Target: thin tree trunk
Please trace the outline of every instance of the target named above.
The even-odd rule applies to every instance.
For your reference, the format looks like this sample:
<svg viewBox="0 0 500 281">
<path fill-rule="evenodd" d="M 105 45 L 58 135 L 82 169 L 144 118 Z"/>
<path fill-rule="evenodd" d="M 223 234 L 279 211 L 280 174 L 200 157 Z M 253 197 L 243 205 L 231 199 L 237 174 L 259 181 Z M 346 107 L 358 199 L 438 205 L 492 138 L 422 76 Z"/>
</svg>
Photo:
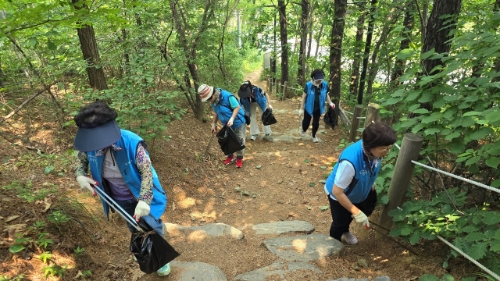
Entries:
<svg viewBox="0 0 500 281">
<path fill-rule="evenodd" d="M 317 58 L 319 50 L 320 44 L 320 42 L 324 28 L 324 26 L 325 25 L 321 24 L 319 32 L 317 37 L 316 38 L 316 44 L 317 42 L 315 53 L 315 58 Z"/>
<path fill-rule="evenodd" d="M 288 80 L 288 53 L 289 47 L 287 42 L 288 40 L 287 28 L 286 11 L 286 6 L 284 0 L 278 0 L 278 6 L 280 17 L 279 24 L 280 22 L 280 30 L 281 52 L 282 52 L 281 59 L 281 84 Z"/>
<path fill-rule="evenodd" d="M 374 47 L 372 54 L 370 68 L 368 76 L 368 81 L 366 95 L 372 95 L 372 89 L 374 80 L 379 68 L 379 64 L 377 62 L 377 58 L 380 47 L 382 43 L 386 41 L 389 34 L 394 27 L 394 25 L 398 20 L 400 16 L 402 11 L 400 8 L 400 0 L 394 0 L 391 11 L 390 11 L 382 29 L 382 32 L 377 42 Z"/>
<path fill-rule="evenodd" d="M 305 72 L 306 48 L 308 28 L 309 4 L 309 0 L 301 0 L 301 19 L 300 26 L 301 24 L 300 40 L 300 44 L 298 60 L 298 65 L 297 82 L 299 85 L 303 85 L 305 81 Z"/>
<path fill-rule="evenodd" d="M 401 51 L 409 48 L 410 40 L 411 33 L 414 27 L 414 19 L 415 3 L 411 0 L 407 4 L 405 11 L 405 14 L 403 22 L 403 26 L 404 28 L 400 36 L 404 38 L 400 43 L 399 51 Z M 400 59 L 396 58 L 392 74 L 391 75 L 391 81 L 392 87 L 397 87 L 400 83 L 398 79 L 403 75 L 406 64 L 406 59 Z"/>
<path fill-rule="evenodd" d="M 77 29 L 78 36 L 80 41 L 80 45 L 83 55 L 83 57 L 87 64 L 86 70 L 89 78 L 89 83 L 92 88 L 99 90 L 103 90 L 108 89 L 104 72 L 103 68 L 100 64 L 100 58 L 96 41 L 95 37 L 95 33 L 92 25 L 81 25 L 83 26 Z M 87 5 L 80 3 L 79 4 L 80 0 L 72 0 L 72 3 L 75 9 L 79 10 L 84 9 L 88 9 Z"/>
<path fill-rule="evenodd" d="M 362 48 L 364 29 L 364 25 L 366 14 L 365 8 L 366 8 L 365 2 L 361 2 L 359 5 L 360 15 L 357 20 L 357 28 L 354 45 L 354 59 L 352 65 L 352 72 L 350 82 L 349 94 L 355 97 L 357 92 L 359 82 L 360 68 L 360 62 L 362 58 L 361 52 Z"/>
<path fill-rule="evenodd" d="M 332 96 L 333 100 L 337 107 L 340 100 L 341 86 L 341 69 L 342 47 L 342 42 L 344 34 L 345 23 L 345 19 L 347 4 L 347 0 L 335 0 L 334 17 L 331 34 L 330 49 L 330 59 L 329 63 L 330 73 L 330 95 Z"/>
<path fill-rule="evenodd" d="M 358 91 L 357 103 L 361 105 L 363 101 L 364 83 L 365 85 L 366 76 L 368 61 L 370 50 L 371 42 L 373 33 L 374 17 L 377 1 L 378 0 L 372 0 L 371 2 L 370 13 L 370 17 L 368 26 L 367 33 L 365 48 L 363 59 L 363 64 L 362 71 L 360 79 L 360 83 Z"/>
</svg>

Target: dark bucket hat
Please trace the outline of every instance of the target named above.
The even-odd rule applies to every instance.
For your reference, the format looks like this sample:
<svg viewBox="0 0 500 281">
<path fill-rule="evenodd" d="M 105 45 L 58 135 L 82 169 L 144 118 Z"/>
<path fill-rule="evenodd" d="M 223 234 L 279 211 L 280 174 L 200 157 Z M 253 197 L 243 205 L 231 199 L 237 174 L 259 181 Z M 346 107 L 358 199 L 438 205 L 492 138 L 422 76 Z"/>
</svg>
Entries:
<svg viewBox="0 0 500 281">
<path fill-rule="evenodd" d="M 80 124 L 74 140 L 74 146 L 76 150 L 84 152 L 94 151 L 105 148 L 111 145 L 117 141 L 121 138 L 121 134 L 120 129 L 114 120 L 101 124 L 84 123 Z"/>
<path fill-rule="evenodd" d="M 250 97 L 251 93 L 251 85 L 249 81 L 245 81 L 240 87 L 238 91 L 238 96 L 241 98 L 246 98 Z"/>
</svg>

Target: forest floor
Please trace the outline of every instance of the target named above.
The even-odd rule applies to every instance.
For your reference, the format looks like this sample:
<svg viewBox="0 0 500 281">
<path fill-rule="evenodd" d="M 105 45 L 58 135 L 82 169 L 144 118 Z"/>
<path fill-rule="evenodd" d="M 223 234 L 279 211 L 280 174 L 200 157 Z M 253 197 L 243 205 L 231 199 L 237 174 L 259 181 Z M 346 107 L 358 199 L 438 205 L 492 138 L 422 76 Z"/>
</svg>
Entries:
<svg viewBox="0 0 500 281">
<path fill-rule="evenodd" d="M 323 123 L 318 134 L 321 141 L 313 144 L 310 135 L 301 139 L 297 112 L 300 102 L 298 97 L 280 101 L 272 95 L 272 104 L 278 123 L 272 126 L 274 142 L 265 141 L 261 137 L 253 142 L 247 138 L 243 168 L 237 169 L 234 164 L 225 167 L 222 163 L 225 157 L 214 139 L 209 148 L 208 158 L 203 157 L 211 136 L 209 123 L 198 122 L 190 111 L 182 119 L 170 123 L 166 132 L 170 140 L 156 140 L 148 144 L 153 163 L 168 197 L 168 207 L 162 218 L 166 222 L 187 226 L 202 225 L 215 222 L 224 223 L 242 230 L 246 234 L 243 240 L 206 238 L 202 240 L 166 239 L 182 254 L 175 260 L 190 262 L 204 262 L 219 267 L 229 280 L 240 274 L 271 264 L 278 259 L 262 245 L 262 238 L 244 230 L 255 224 L 291 220 L 309 221 L 315 228 L 314 232 L 328 235 L 331 222 L 330 210 L 323 208 L 329 205 L 321 182 L 330 172 L 340 152 L 339 143 L 349 135 L 342 126 L 325 130 Z M 0 221 L 3 229 L 0 238 L 0 280 L 179 280 L 175 267 L 168 278 L 141 274 L 128 249 L 130 235 L 123 220 L 114 214 L 109 222 L 105 220 L 99 200 L 79 191 L 69 162 L 66 167 L 54 167 L 60 173 L 48 173 L 33 166 L 25 159 L 32 151 L 17 147 L 2 139 L 0 143 L 1 173 Z M 417 280 L 424 274 L 442 275 L 448 273 L 457 278 L 469 276 L 480 270 L 467 262 L 452 260 L 446 270 L 441 267 L 449 248 L 436 241 L 406 247 L 413 249 L 413 253 L 386 237 L 378 237 L 374 229 L 366 230 L 353 223 L 351 229 L 359 239 L 359 245 L 347 246 L 343 254 L 313 262 L 324 274 L 299 273 L 287 276 L 285 280 L 324 280 L 344 277 L 373 279 L 378 276 L 388 276 L 393 280 Z M 28 227 L 55 209 L 61 209 L 71 216 L 73 224 L 52 224 L 45 227 L 53 242 L 50 248 L 50 262 L 43 263 L 42 246 L 39 238 L 16 255 L 7 251 L 14 242 L 12 235 L 16 232 L 27 236 L 37 230 Z M 42 126 L 36 133 L 38 139 L 45 139 L 49 146 L 57 134 L 41 116 L 33 117 L 33 123 Z M 52 187 L 57 188 L 57 193 L 27 203 L 30 194 L 35 194 Z M 64 154 L 71 145 L 72 138 L 68 135 L 68 143 L 53 148 L 54 153 Z M 253 72 L 246 78 L 265 89 L 264 83 L 259 80 L 260 72 Z M 368 268 L 358 267 L 360 257 L 368 261 Z M 61 277 L 54 277 L 50 270 L 65 272 Z M 370 219 L 378 223 L 378 208 Z M 279 140 L 286 135 L 291 141 Z M 15 179 L 22 184 L 14 184 Z"/>
</svg>

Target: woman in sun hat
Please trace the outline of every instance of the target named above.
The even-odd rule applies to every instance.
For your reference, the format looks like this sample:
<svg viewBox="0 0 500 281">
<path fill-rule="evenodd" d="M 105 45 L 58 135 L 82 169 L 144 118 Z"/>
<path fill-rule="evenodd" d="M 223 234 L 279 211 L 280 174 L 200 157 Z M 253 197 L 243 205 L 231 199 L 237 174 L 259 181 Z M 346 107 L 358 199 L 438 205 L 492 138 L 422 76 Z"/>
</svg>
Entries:
<svg viewBox="0 0 500 281">
<path fill-rule="evenodd" d="M 198 93 L 202 102 L 209 102 L 214 112 L 212 122 L 212 133 L 217 133 L 217 121 L 220 120 L 222 124 L 232 128 L 236 135 L 241 141 L 243 145 L 245 144 L 246 130 L 246 121 L 244 115 L 246 113 L 235 96 L 229 92 L 220 88 L 215 88 L 206 84 L 203 84 L 198 87 Z M 236 152 L 236 167 L 241 169 L 244 153 L 244 149 Z M 234 155 L 228 155 L 223 165 L 230 165 L 234 160 Z"/>
<path fill-rule="evenodd" d="M 252 84 L 251 81 L 247 80 L 242 83 L 238 91 L 238 96 L 240 97 L 240 101 L 244 108 L 246 113 L 250 115 L 250 130 L 251 140 L 256 140 L 260 132 L 257 122 L 257 118 L 256 110 L 258 106 L 263 114 L 266 109 L 272 109 L 272 106 L 270 104 L 270 99 L 267 93 L 261 88 Z M 271 132 L 272 134 L 270 125 L 266 125 L 262 124 L 262 129 L 265 135 L 262 139 L 272 141 Z"/>
<path fill-rule="evenodd" d="M 92 194 L 96 195 L 94 188 L 99 188 L 102 192 L 106 192 L 119 206 L 138 221 L 142 219 L 149 225 L 162 237 L 163 231 L 161 216 L 165 210 L 167 202 L 167 198 L 150 159 L 146 144 L 141 137 L 130 131 L 119 128 L 116 122 L 117 112 L 102 101 L 96 101 L 81 108 L 74 119 L 78 129 L 74 141 L 74 146 L 78 153 L 75 170 L 76 179 L 81 188 L 89 190 Z M 167 276 L 170 272 L 170 266 L 168 262 L 156 272 L 160 276 Z M 108 217 L 110 206 L 102 199 L 102 205 L 106 216 Z M 128 229 L 133 233 L 136 229 L 127 222 Z M 91 178 L 87 176 L 90 168 Z"/>
<path fill-rule="evenodd" d="M 299 117 L 304 114 L 301 129 L 301 135 L 304 136 L 312 120 L 312 139 L 316 144 L 320 140 L 315 136 L 319 128 L 319 120 L 325 109 L 325 102 L 328 102 L 330 107 L 335 108 L 335 105 L 331 101 L 329 95 L 329 88 L 327 82 L 324 81 L 324 72 L 320 69 L 315 69 L 311 74 L 311 80 L 306 83 L 304 87 L 301 105 L 299 111 Z"/>
<path fill-rule="evenodd" d="M 339 158 L 330 175 L 327 179 L 324 187 L 328 197 L 333 222 L 330 229 L 330 236 L 340 241 L 343 237 L 347 244 L 357 244 L 358 240 L 349 230 L 349 226 L 353 219 L 364 226 L 369 227 L 369 222 L 368 218 L 375 208 L 377 201 L 377 194 L 374 188 L 374 184 L 380 170 L 382 158 L 388 155 L 390 149 L 397 139 L 396 132 L 389 126 L 380 122 L 373 122 L 365 128 L 362 135 L 362 139 L 350 145 L 340 154 Z"/>
</svg>

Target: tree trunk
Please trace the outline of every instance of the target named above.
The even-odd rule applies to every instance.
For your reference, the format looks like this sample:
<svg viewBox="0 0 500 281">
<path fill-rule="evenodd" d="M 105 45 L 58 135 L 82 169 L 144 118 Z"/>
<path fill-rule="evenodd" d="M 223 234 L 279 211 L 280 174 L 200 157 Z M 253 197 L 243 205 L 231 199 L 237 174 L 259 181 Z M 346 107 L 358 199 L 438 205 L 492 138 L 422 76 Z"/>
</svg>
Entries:
<svg viewBox="0 0 500 281">
<path fill-rule="evenodd" d="M 371 42 L 373 33 L 374 17 L 377 1 L 378 0 L 372 0 L 371 2 L 370 13 L 370 17 L 367 30 L 367 34 L 365 46 L 365 49 L 363 57 L 363 65 L 360 79 L 360 83 L 358 91 L 357 102 L 357 104 L 362 104 L 363 100 L 363 95 L 367 69 L 369 53 L 370 53 Z"/>
<path fill-rule="evenodd" d="M 349 95 L 356 96 L 357 91 L 358 87 L 360 70 L 360 62 L 362 58 L 361 52 L 362 48 L 364 28 L 364 23 L 366 15 L 365 7 L 365 2 L 361 2 L 359 5 L 360 15 L 357 20 L 357 28 L 354 45 L 354 59 L 352 65 L 352 72 L 350 82 Z"/>
<path fill-rule="evenodd" d="M 409 48 L 410 40 L 411 33 L 414 27 L 414 19 L 415 5 L 413 0 L 407 1 L 403 23 L 404 28 L 400 36 L 404 38 L 400 43 L 399 51 L 401 51 Z M 400 83 L 398 79 L 403 75 L 406 64 L 406 60 L 396 58 L 395 63 L 391 77 L 391 81 L 392 87 L 396 87 Z"/>
<path fill-rule="evenodd" d="M 99 90 L 103 90 L 108 89 L 105 76 L 104 74 L 103 67 L 99 65 L 100 63 L 100 58 L 97 43 L 96 43 L 94 30 L 92 25 L 84 25 L 77 29 L 80 45 L 83 55 L 83 57 L 87 64 L 86 70 L 89 78 L 89 83 L 92 88 Z M 85 4 L 77 3 L 81 0 L 72 0 L 72 3 L 75 9 L 79 10 L 82 9 L 89 9 Z"/>
<path fill-rule="evenodd" d="M 280 17 L 279 24 L 280 22 L 280 32 L 281 50 L 282 54 L 281 55 L 281 82 L 288 81 L 288 51 L 289 47 L 287 42 L 288 40 L 287 28 L 286 11 L 286 6 L 284 0 L 278 0 L 278 6 Z"/>
<path fill-rule="evenodd" d="M 347 0 L 335 0 L 334 15 L 334 19 L 331 32 L 330 51 L 330 60 L 329 64 L 330 72 L 330 94 L 333 99 L 333 101 L 336 105 L 338 107 L 340 99 L 341 87 L 341 68 L 342 42 L 344 34 L 345 20 L 346 11 L 347 5 Z"/>
<path fill-rule="evenodd" d="M 197 71 L 198 67 L 196 63 L 196 53 L 200 35 L 207 29 L 208 25 L 207 21 L 213 14 L 211 3 L 206 4 L 203 14 L 200 18 L 202 21 L 197 32 L 190 31 L 189 33 L 187 31 L 189 28 L 186 23 L 183 21 L 182 10 L 178 8 L 179 2 L 170 1 L 170 5 L 171 11 L 175 27 L 176 27 L 180 42 L 183 48 L 187 66 L 189 73 L 194 81 L 194 96 L 191 91 L 191 84 L 187 76 L 184 80 L 187 92 L 185 94 L 188 98 L 188 102 L 196 101 L 191 106 L 194 110 L 195 117 L 199 120 L 203 120 L 203 104 L 198 94 L 195 93 L 199 82 L 198 72 Z M 193 34 L 188 43 L 187 34 L 192 34 Z M 182 25 L 186 24 L 186 26 Z"/>
<path fill-rule="evenodd" d="M 383 26 L 381 35 L 380 35 L 379 39 L 375 45 L 372 54 L 370 68 L 367 81 L 368 81 L 366 95 L 372 95 L 372 89 L 374 80 L 379 68 L 379 64 L 377 62 L 377 58 L 380 47 L 382 43 L 386 41 L 389 34 L 392 30 L 395 24 L 398 20 L 400 16 L 402 11 L 400 8 L 401 5 L 400 0 L 394 0 L 392 4 L 392 8 L 384 22 L 384 26 Z"/>
<path fill-rule="evenodd" d="M 309 0 L 302 0 L 301 3 L 302 12 L 301 15 L 301 20 L 300 45 L 298 61 L 297 83 L 302 86 L 305 82 L 305 71 L 306 49 L 307 38 L 309 23 L 308 25 L 309 7 Z"/>
</svg>

